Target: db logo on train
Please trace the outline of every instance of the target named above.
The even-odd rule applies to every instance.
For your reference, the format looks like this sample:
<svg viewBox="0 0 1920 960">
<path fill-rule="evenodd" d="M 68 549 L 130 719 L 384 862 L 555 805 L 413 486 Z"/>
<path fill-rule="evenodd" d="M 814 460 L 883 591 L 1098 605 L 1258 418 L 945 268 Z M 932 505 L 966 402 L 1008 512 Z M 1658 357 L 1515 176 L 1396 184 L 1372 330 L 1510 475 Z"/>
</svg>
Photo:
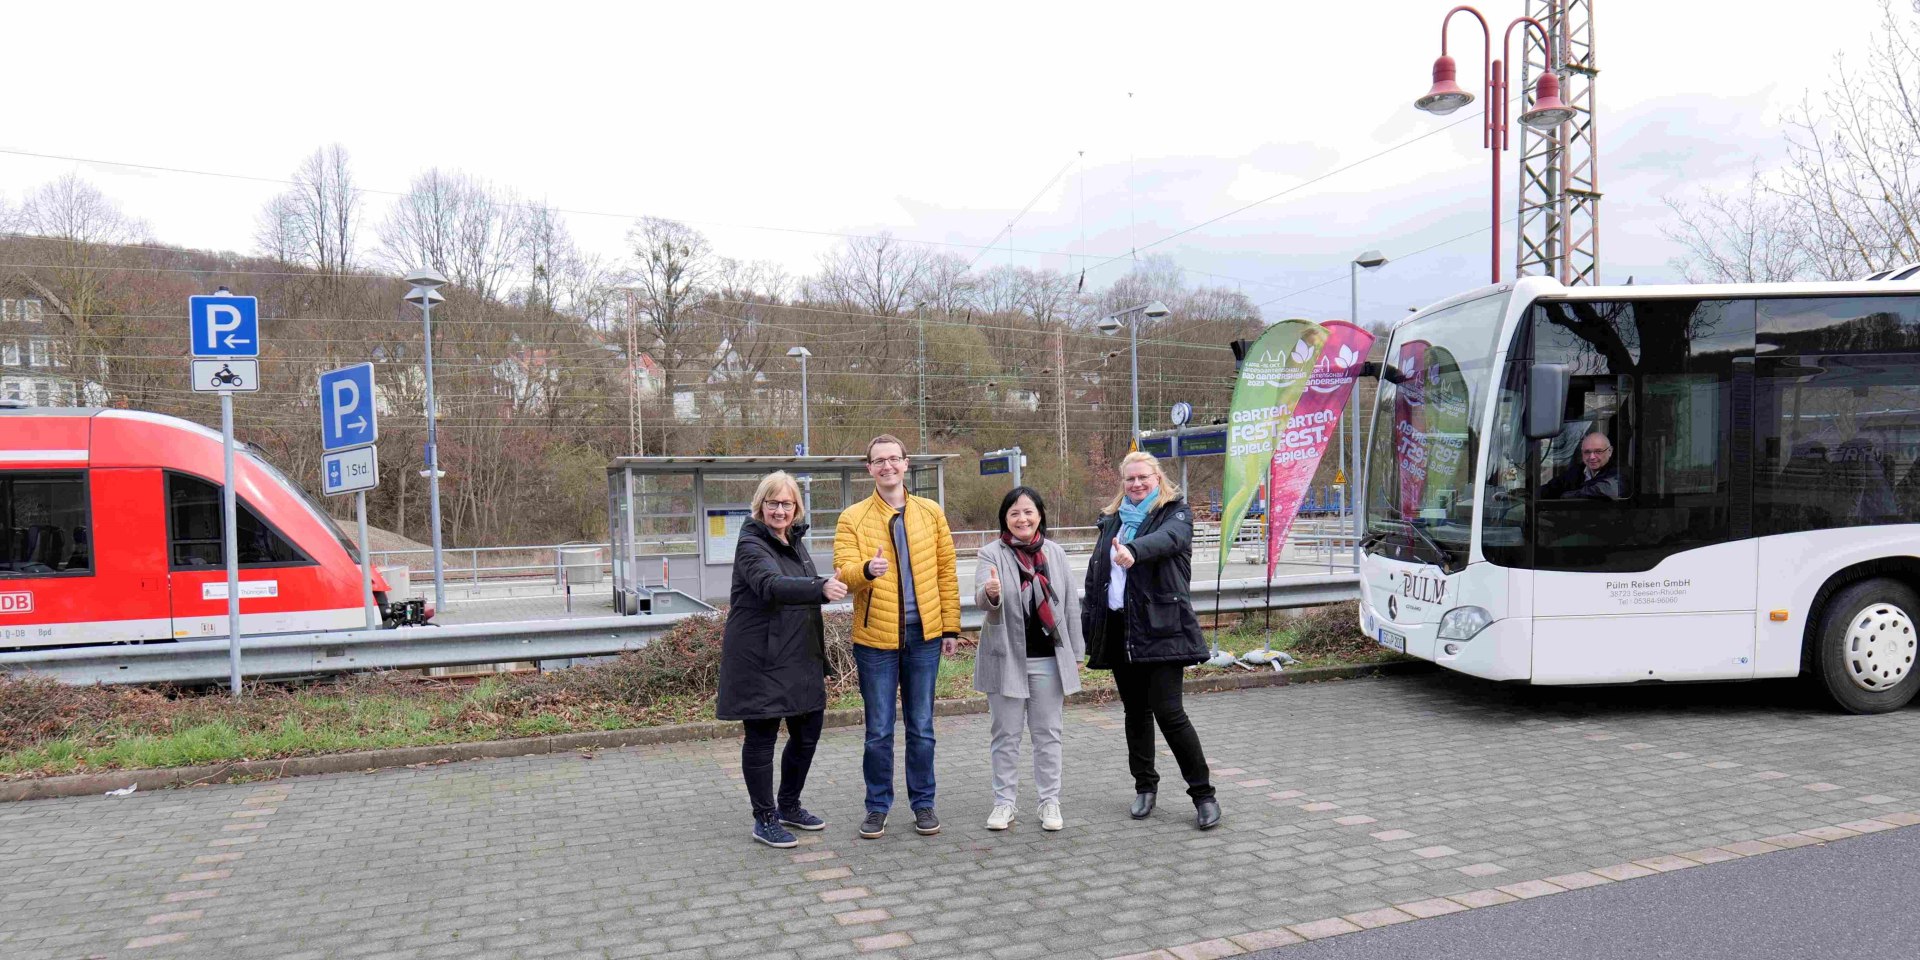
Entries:
<svg viewBox="0 0 1920 960">
<path fill-rule="evenodd" d="M 0 615 L 26 613 L 33 612 L 33 594 L 29 592 L 11 592 L 9 593 L 0 593 Z"/>
</svg>

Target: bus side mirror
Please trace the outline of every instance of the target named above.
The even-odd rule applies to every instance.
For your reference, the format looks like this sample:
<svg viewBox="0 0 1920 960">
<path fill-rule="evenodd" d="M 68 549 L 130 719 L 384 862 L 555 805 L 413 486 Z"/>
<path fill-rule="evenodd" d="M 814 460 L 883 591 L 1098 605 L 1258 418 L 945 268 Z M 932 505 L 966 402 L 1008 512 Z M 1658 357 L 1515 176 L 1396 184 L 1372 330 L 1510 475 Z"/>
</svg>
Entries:
<svg viewBox="0 0 1920 960">
<path fill-rule="evenodd" d="M 1536 363 L 1529 368 L 1528 397 L 1526 412 L 1526 437 L 1530 440 L 1550 439 L 1561 435 L 1563 417 L 1569 386 L 1568 370 L 1566 364 Z"/>
<path fill-rule="evenodd" d="M 1405 382 L 1406 378 L 1398 368 L 1381 361 L 1365 361 L 1359 368 L 1356 377 L 1373 377 L 1385 380 L 1396 385 Z"/>
</svg>

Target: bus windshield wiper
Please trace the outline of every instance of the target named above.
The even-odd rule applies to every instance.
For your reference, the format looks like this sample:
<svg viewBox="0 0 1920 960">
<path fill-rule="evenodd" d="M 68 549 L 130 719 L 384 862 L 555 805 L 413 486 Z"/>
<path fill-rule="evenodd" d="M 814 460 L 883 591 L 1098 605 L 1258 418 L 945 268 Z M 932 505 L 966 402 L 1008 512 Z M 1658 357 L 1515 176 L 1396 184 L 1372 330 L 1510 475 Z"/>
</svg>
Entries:
<svg viewBox="0 0 1920 960">
<path fill-rule="evenodd" d="M 1424 530 L 1423 526 L 1415 520 L 1405 519 L 1388 521 L 1404 526 L 1428 548 L 1432 551 L 1435 565 L 1445 569 L 1451 557 L 1444 548 Z"/>
</svg>

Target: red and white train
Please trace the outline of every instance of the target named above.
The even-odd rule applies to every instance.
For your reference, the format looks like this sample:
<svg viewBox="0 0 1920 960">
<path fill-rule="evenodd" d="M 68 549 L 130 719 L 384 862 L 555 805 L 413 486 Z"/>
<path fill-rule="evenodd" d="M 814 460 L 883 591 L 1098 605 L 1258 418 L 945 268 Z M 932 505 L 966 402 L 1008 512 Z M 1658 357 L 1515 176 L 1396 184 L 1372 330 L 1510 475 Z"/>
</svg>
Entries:
<svg viewBox="0 0 1920 960">
<path fill-rule="evenodd" d="M 183 419 L 132 410 L 31 408 L 0 411 L 0 649 L 225 637 L 228 627 L 222 513 L 223 448 L 220 434 Z M 250 635 L 365 628 L 358 551 L 308 495 L 256 452 L 241 445 L 235 456 L 242 632 Z M 380 610 L 386 611 L 388 583 L 375 572 L 373 585 Z"/>
</svg>

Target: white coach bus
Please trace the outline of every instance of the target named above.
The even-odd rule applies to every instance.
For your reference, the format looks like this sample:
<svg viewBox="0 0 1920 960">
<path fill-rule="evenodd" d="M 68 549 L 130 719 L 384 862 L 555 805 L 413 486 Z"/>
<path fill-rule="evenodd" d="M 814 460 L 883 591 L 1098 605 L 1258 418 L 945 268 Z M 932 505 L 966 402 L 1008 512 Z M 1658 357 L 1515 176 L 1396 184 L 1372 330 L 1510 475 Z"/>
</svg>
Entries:
<svg viewBox="0 0 1920 960">
<path fill-rule="evenodd" d="M 1362 630 L 1389 647 L 1477 677 L 1542 684 L 1602 684 L 1811 676 L 1847 711 L 1878 712 L 1900 708 L 1916 693 L 1916 617 L 1920 617 L 1920 279 L 1903 270 L 1894 280 L 1806 284 L 1574 287 L 1536 276 L 1463 294 L 1421 311 L 1395 328 L 1382 368 L 1366 466 L 1360 616 Z"/>
</svg>

